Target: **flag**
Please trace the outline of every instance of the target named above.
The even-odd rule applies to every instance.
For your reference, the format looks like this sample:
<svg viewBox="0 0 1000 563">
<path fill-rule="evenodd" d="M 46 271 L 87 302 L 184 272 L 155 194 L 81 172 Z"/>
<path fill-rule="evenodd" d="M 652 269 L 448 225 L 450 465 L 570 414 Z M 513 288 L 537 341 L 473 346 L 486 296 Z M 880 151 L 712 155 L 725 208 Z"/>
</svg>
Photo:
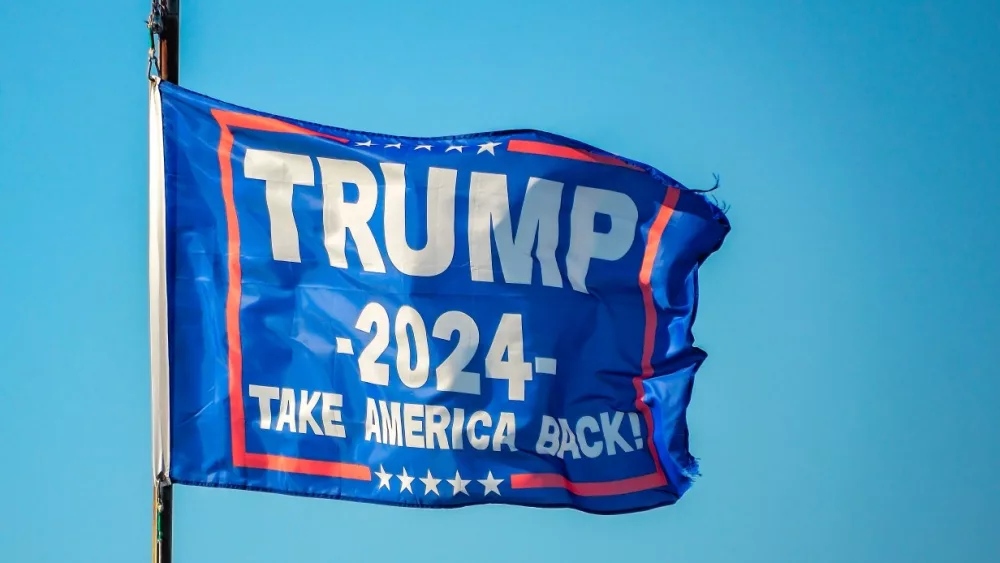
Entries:
<svg viewBox="0 0 1000 563">
<path fill-rule="evenodd" d="M 424 139 L 347 130 L 235 106 L 161 81 L 150 90 L 150 274 L 155 469 L 177 483 L 416 507 L 454 507 L 493 503 L 539 507 L 566 507 L 599 514 L 631 512 L 672 504 L 690 487 L 698 466 L 688 449 L 686 414 L 695 374 L 707 355 L 693 341 L 698 266 L 720 247 L 731 226 L 717 205 L 656 169 L 556 134 L 527 129 Z"/>
</svg>

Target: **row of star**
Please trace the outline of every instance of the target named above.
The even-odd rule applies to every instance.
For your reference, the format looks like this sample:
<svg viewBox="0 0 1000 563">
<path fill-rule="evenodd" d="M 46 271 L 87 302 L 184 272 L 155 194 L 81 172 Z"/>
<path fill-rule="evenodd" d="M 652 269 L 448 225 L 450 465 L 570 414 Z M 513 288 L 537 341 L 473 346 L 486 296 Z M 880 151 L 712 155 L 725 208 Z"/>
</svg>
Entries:
<svg viewBox="0 0 1000 563">
<path fill-rule="evenodd" d="M 485 152 L 495 156 L 495 148 L 503 143 L 491 142 L 481 144 L 477 145 L 479 149 L 476 154 L 481 154 Z M 463 149 L 471 147 L 473 145 L 450 145 L 445 148 L 445 153 L 455 151 L 462 153 Z M 362 142 L 355 142 L 355 146 L 362 147 L 376 147 L 380 146 L 369 140 Z M 431 151 L 434 146 L 427 144 L 419 144 L 414 147 L 414 150 L 424 150 Z M 402 149 L 402 142 L 398 142 L 388 144 L 380 145 L 384 148 L 391 148 Z"/>
<path fill-rule="evenodd" d="M 408 475 L 405 466 L 400 474 L 387 473 L 381 464 L 378 471 L 373 473 L 379 478 L 378 490 L 385 488 L 391 491 L 391 478 L 396 477 L 400 482 L 399 492 L 408 491 L 413 494 L 417 494 L 412 490 L 412 484 L 416 477 Z M 461 494 L 469 495 L 467 487 L 473 480 L 462 479 L 460 472 L 456 470 L 455 479 L 443 479 L 453 488 L 452 497 Z M 495 478 L 490 470 L 486 479 L 476 480 L 484 486 L 484 496 L 494 493 L 500 495 L 499 485 L 505 480 Z M 429 469 L 426 477 L 418 478 L 424 485 L 424 497 L 432 492 L 436 495 L 441 496 L 437 485 L 443 480 L 434 477 Z"/>
</svg>

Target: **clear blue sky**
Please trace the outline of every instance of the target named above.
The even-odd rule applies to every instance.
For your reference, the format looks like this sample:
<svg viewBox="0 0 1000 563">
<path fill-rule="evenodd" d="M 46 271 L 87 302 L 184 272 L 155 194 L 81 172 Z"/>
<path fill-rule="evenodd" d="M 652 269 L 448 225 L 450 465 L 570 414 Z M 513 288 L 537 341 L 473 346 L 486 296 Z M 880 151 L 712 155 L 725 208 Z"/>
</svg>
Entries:
<svg viewBox="0 0 1000 563">
<path fill-rule="evenodd" d="M 617 518 L 509 507 L 424 511 L 235 491 L 181 488 L 176 492 L 176 562 L 414 561 L 494 563 L 515 561 L 812 562 L 994 562 L 1000 560 L 1000 232 L 1000 4 L 988 1 L 690 2 L 381 2 L 184 0 L 182 85 L 254 109 L 346 127 L 411 135 L 436 135 L 521 127 L 554 131 L 651 164 L 693 187 L 706 187 L 719 172 L 734 231 L 702 271 L 696 338 L 710 355 L 698 377 L 690 413 L 692 448 L 704 474 L 678 505 Z M 0 2 L 0 410 L 0 561 L 132 563 L 149 559 L 150 476 L 146 258 L 146 1 Z"/>
</svg>

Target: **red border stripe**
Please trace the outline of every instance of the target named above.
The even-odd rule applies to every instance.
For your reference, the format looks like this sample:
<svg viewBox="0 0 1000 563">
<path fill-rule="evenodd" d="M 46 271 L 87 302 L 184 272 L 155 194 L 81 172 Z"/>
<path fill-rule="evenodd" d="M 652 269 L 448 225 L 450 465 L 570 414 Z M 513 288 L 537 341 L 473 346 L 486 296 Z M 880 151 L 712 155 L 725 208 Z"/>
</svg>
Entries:
<svg viewBox="0 0 1000 563">
<path fill-rule="evenodd" d="M 232 134 L 227 130 L 232 127 L 278 133 L 291 133 L 324 138 L 347 144 L 348 139 L 317 132 L 288 123 L 279 119 L 212 108 L 211 113 L 226 133 Z"/>
<path fill-rule="evenodd" d="M 240 240 L 237 216 L 235 209 L 231 153 L 234 142 L 232 132 L 221 117 L 224 112 L 213 111 L 213 115 L 219 123 L 221 130 L 218 152 L 222 189 L 227 221 L 227 236 L 228 270 L 229 282 L 226 301 L 226 330 L 228 354 L 231 437 L 233 462 L 235 466 L 245 466 L 245 420 L 242 396 L 242 360 L 239 315 L 239 306 L 241 298 L 241 266 L 239 258 Z"/>
<path fill-rule="evenodd" d="M 647 244 L 639 277 L 639 283 L 643 298 L 645 313 L 645 328 L 642 354 L 641 375 L 633 380 L 637 395 L 635 403 L 638 410 L 644 415 L 649 432 L 647 443 L 655 463 L 657 474 L 666 479 L 653 440 L 653 428 L 651 411 L 645 402 L 643 380 L 653 375 L 653 369 L 651 364 L 657 328 L 657 314 L 653 300 L 651 281 L 652 271 L 663 233 L 672 216 L 680 195 L 680 190 L 675 187 L 668 187 L 664 199 L 648 234 Z"/>
<path fill-rule="evenodd" d="M 366 465 L 347 463 L 311 460 L 277 455 L 250 453 L 246 452 L 245 423 L 245 414 L 242 391 L 242 347 L 240 333 L 241 274 L 239 225 L 235 206 L 231 158 L 234 141 L 231 128 L 235 127 L 279 133 L 294 133 L 326 138 L 345 143 L 346 139 L 330 136 L 292 125 L 277 119 L 216 109 L 212 109 L 212 114 L 221 128 L 218 150 L 222 189 L 227 221 L 229 282 L 226 303 L 226 325 L 228 350 L 229 384 L 232 453 L 234 466 L 366 481 L 371 481 L 371 469 Z"/>
<path fill-rule="evenodd" d="M 507 151 L 512 152 L 548 156 L 618 166 L 635 170 L 641 169 L 615 157 L 597 154 L 580 149 L 537 141 L 515 139 L 508 141 Z"/>
<path fill-rule="evenodd" d="M 577 496 L 608 496 L 632 493 L 659 487 L 666 484 L 665 480 L 655 473 L 642 476 L 615 481 L 597 482 L 571 482 L 561 475 L 557 474 L 520 474 L 511 476 L 510 482 L 512 489 L 557 488 L 562 488 Z"/>
<path fill-rule="evenodd" d="M 369 467 L 363 465 L 339 462 L 319 461 L 276 455 L 246 453 L 244 467 L 322 476 L 335 477 L 367 481 L 371 481 L 371 475 Z"/>
</svg>

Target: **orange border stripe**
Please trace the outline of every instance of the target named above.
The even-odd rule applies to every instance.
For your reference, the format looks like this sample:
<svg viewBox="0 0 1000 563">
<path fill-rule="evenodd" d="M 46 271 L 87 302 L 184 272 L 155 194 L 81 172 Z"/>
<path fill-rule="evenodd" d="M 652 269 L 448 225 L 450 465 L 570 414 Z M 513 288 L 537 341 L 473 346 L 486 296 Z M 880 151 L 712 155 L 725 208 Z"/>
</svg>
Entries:
<svg viewBox="0 0 1000 563">
<path fill-rule="evenodd" d="M 520 474 L 511 476 L 510 482 L 512 489 L 555 488 L 562 488 L 578 496 L 610 496 L 631 493 L 650 489 L 666 485 L 666 480 L 656 473 L 642 476 L 614 481 L 598 482 L 571 482 L 561 475 L 557 474 Z"/>
<path fill-rule="evenodd" d="M 296 473 L 368 481 L 372 480 L 369 466 L 349 463 L 309 460 L 277 455 L 246 453 L 244 467 Z"/>
<path fill-rule="evenodd" d="M 637 170 L 641 169 L 615 157 L 592 153 L 584 150 L 538 141 L 513 139 L 508 142 L 507 151 L 513 152 L 571 159 L 581 161 L 612 165 Z"/>
<path fill-rule="evenodd" d="M 639 283 L 643 298 L 645 311 L 645 328 L 642 357 L 642 375 L 633 379 L 636 392 L 636 407 L 644 415 L 649 432 L 647 443 L 655 463 L 657 474 L 666 480 L 657 452 L 653 438 L 652 412 L 644 400 L 643 380 L 654 375 L 651 363 L 657 327 L 657 316 L 651 288 L 651 275 L 663 233 L 672 216 L 680 195 L 680 190 L 675 187 L 669 187 L 648 235 L 647 244 L 639 277 Z"/>
</svg>

